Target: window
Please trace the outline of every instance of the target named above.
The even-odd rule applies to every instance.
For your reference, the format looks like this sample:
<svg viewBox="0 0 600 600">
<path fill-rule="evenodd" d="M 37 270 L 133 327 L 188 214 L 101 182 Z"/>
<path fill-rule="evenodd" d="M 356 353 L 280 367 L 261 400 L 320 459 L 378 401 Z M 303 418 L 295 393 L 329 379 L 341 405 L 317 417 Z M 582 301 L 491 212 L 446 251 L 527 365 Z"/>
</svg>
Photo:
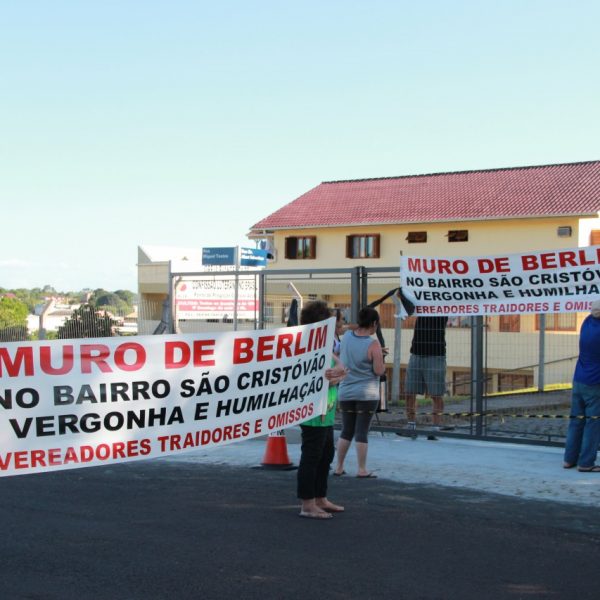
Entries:
<svg viewBox="0 0 600 600">
<path fill-rule="evenodd" d="M 427 243 L 427 231 L 416 231 L 414 232 L 409 232 L 406 238 L 409 243 Z"/>
<path fill-rule="evenodd" d="M 458 371 L 452 371 L 452 383 L 451 394 L 459 396 L 462 395 L 470 395 L 471 391 L 471 381 L 472 379 L 470 371 L 466 371 L 462 372 Z"/>
<path fill-rule="evenodd" d="M 590 234 L 590 245 L 600 245 L 600 230 L 592 230 Z"/>
<path fill-rule="evenodd" d="M 503 392 L 527 389 L 533 387 L 533 375 L 529 374 L 515 373 L 500 373 L 498 379 L 498 391 Z"/>
<path fill-rule="evenodd" d="M 464 395 L 470 396 L 471 392 L 472 376 L 470 370 L 460 371 L 461 370 L 452 371 L 451 395 L 459 396 Z M 484 372 L 484 393 L 488 394 L 492 392 L 493 388 L 493 382 L 492 378 Z"/>
<path fill-rule="evenodd" d="M 401 321 L 401 329 L 414 329 L 416 322 L 416 316 L 410 316 Z"/>
<path fill-rule="evenodd" d="M 285 259 L 316 259 L 316 236 L 308 236 L 306 237 L 289 237 L 285 238 Z"/>
<path fill-rule="evenodd" d="M 380 234 L 372 234 L 370 235 L 351 235 L 346 237 L 346 258 L 379 258 L 380 254 Z"/>
<path fill-rule="evenodd" d="M 447 327 L 462 328 L 467 328 L 471 327 L 471 316 L 457 316 L 455 317 L 449 317 L 448 320 Z"/>
<path fill-rule="evenodd" d="M 468 230 L 449 230 L 447 236 L 449 242 L 468 242 Z"/>
<path fill-rule="evenodd" d="M 516 314 L 510 315 L 499 315 L 499 332 L 520 332 L 520 315 Z"/>
<path fill-rule="evenodd" d="M 558 237 L 571 237 L 572 235 L 572 227 L 570 226 L 559 226 L 557 229 L 557 233 Z"/>
<path fill-rule="evenodd" d="M 394 303 L 386 301 L 377 307 L 380 317 L 380 325 L 382 329 L 395 328 L 395 315 L 397 311 Z"/>
<path fill-rule="evenodd" d="M 550 314 L 546 314 L 545 325 L 545 331 L 576 331 L 576 313 L 552 313 Z M 536 331 L 540 329 L 539 315 L 536 314 Z"/>
</svg>

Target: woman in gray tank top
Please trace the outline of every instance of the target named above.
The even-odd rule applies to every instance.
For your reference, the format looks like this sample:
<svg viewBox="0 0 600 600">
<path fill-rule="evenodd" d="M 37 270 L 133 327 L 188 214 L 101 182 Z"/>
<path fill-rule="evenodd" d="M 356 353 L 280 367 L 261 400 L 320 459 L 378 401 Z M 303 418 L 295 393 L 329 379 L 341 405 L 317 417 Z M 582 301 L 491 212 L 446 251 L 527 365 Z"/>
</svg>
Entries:
<svg viewBox="0 0 600 600">
<path fill-rule="evenodd" d="M 371 421 L 379 403 L 380 376 L 385 373 L 385 368 L 382 348 L 378 340 L 372 338 L 379 322 L 379 315 L 375 309 L 368 307 L 360 311 L 358 317 L 358 326 L 355 330 L 346 332 L 342 338 L 340 359 L 348 371 L 346 377 L 340 382 L 338 390 L 338 400 L 342 417 L 342 429 L 337 446 L 337 464 L 334 474 L 339 476 L 345 474 L 344 463 L 347 453 L 353 439 L 355 440 L 358 466 L 357 478 L 372 478 L 377 477 L 367 470 L 366 464 L 368 444 L 368 433 Z"/>
</svg>

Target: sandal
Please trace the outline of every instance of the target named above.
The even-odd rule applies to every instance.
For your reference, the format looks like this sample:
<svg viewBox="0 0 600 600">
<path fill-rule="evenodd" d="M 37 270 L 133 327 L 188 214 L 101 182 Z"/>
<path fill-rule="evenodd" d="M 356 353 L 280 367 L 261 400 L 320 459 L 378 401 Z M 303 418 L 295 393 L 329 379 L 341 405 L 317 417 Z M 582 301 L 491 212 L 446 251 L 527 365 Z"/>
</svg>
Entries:
<svg viewBox="0 0 600 600">
<path fill-rule="evenodd" d="M 591 472 L 596 473 L 600 473 L 600 465 L 595 465 L 591 467 L 578 467 L 578 472 L 586 473 Z"/>
<path fill-rule="evenodd" d="M 564 463 L 563 466 L 564 469 L 571 469 L 575 467 L 577 465 L 573 463 Z"/>
</svg>

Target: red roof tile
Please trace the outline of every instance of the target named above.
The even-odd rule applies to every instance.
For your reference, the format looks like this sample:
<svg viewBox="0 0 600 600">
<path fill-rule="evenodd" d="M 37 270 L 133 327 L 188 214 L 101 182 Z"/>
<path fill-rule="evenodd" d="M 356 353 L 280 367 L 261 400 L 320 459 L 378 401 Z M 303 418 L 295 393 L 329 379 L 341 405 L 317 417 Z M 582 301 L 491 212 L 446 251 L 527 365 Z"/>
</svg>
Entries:
<svg viewBox="0 0 600 600">
<path fill-rule="evenodd" d="M 357 180 L 324 182 L 252 226 L 252 230 L 379 224 L 443 222 L 491 219 L 581 215 L 596 216 L 600 210 L 600 160 L 577 163 L 458 172 Z"/>
</svg>

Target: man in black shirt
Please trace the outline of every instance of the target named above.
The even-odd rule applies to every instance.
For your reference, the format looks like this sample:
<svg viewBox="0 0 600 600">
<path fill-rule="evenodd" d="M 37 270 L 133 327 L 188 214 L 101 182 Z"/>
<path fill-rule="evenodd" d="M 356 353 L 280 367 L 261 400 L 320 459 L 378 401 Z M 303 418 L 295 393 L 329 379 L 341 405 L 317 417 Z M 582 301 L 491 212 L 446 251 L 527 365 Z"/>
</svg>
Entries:
<svg viewBox="0 0 600 600">
<path fill-rule="evenodd" d="M 416 394 L 431 395 L 433 406 L 433 424 L 439 429 L 443 421 L 441 415 L 444 411 L 443 396 L 446 390 L 446 348 L 445 331 L 448 319 L 447 317 L 439 317 L 419 316 L 416 320 L 407 372 L 405 389 L 406 395 L 406 406 L 409 429 L 416 429 Z"/>
</svg>

